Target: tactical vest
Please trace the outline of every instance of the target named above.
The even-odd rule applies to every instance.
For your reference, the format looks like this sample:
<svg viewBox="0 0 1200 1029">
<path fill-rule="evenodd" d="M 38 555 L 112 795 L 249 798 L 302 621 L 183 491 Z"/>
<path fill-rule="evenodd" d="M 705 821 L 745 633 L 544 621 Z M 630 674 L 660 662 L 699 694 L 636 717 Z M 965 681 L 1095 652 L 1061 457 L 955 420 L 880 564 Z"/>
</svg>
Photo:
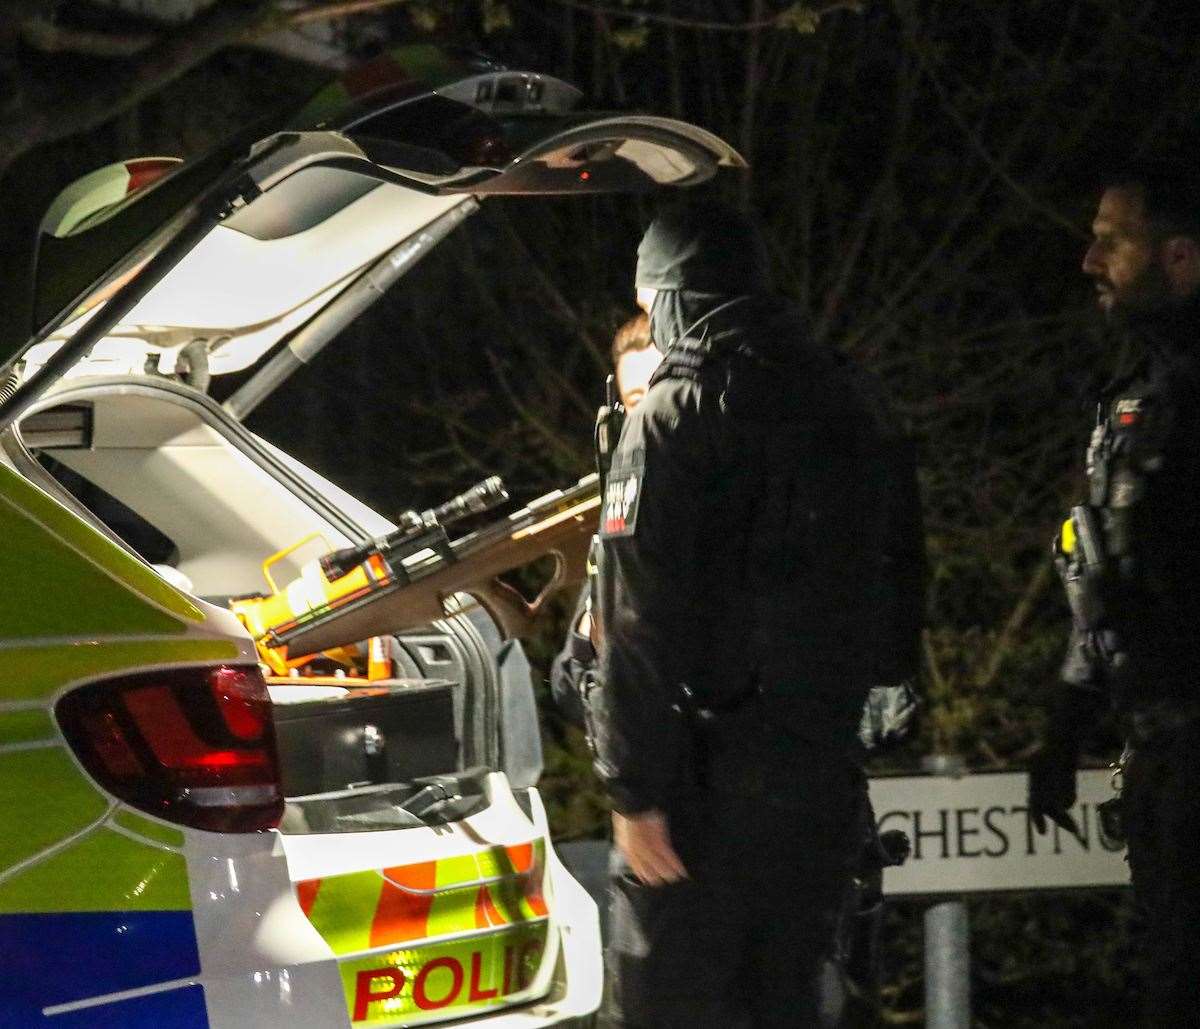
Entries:
<svg viewBox="0 0 1200 1029">
<path fill-rule="evenodd" d="M 1067 548 L 1059 543 L 1060 564 L 1074 616 L 1075 632 L 1062 677 L 1068 682 L 1105 681 L 1118 707 L 1129 708 L 1194 690 L 1196 658 L 1200 657 L 1200 607 L 1195 599 L 1194 572 L 1200 565 L 1193 542 L 1200 527 L 1200 499 L 1195 496 L 1200 480 L 1199 438 L 1188 444 L 1181 426 L 1181 415 L 1195 425 L 1195 399 L 1170 376 L 1170 369 L 1143 363 L 1138 372 L 1115 385 L 1097 407 L 1097 417 L 1087 450 L 1088 505 L 1073 512 L 1071 537 L 1085 519 L 1099 538 L 1100 562 L 1084 575 L 1085 556 L 1078 545 Z"/>
<path fill-rule="evenodd" d="M 1157 434 L 1147 435 L 1144 421 L 1147 417 L 1145 389 L 1135 382 L 1127 382 L 1114 399 L 1097 404 L 1097 418 L 1086 453 L 1086 467 L 1090 505 L 1102 513 L 1105 549 L 1110 559 L 1116 562 L 1130 559 L 1130 510 L 1145 498 L 1148 475 L 1153 473 L 1162 460 L 1161 454 L 1155 452 Z"/>
</svg>

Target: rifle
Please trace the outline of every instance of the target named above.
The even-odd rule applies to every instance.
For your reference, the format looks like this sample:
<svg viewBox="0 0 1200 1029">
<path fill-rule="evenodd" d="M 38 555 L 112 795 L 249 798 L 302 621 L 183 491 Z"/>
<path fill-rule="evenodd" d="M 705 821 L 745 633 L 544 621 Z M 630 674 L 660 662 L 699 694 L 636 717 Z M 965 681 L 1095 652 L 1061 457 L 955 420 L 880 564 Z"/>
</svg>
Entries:
<svg viewBox="0 0 1200 1029">
<path fill-rule="evenodd" d="M 487 480 L 444 505 L 421 514 L 407 513 L 395 533 L 326 555 L 305 572 L 310 578 L 319 573 L 327 601 L 300 613 L 289 611 L 283 619 L 247 618 L 246 599 L 235 606 L 263 650 L 284 663 L 377 636 L 422 626 L 455 612 L 454 594 L 468 594 L 490 613 L 508 639 L 527 634 L 549 598 L 562 587 L 585 578 L 587 547 L 597 524 L 600 495 L 598 477 L 592 473 L 565 490 L 555 490 L 507 516 L 451 541 L 444 527 L 465 514 L 486 510 L 508 497 L 499 478 Z M 532 602 L 497 577 L 547 555 L 556 559 L 555 573 Z M 289 592 L 287 588 L 262 601 L 264 605 Z"/>
</svg>

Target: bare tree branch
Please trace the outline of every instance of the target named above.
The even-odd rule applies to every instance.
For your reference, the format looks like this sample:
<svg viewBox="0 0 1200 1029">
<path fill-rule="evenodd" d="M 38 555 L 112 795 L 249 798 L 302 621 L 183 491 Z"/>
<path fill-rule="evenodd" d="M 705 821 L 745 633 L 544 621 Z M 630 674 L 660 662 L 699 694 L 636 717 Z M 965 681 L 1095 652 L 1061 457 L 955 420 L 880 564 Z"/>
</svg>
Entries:
<svg viewBox="0 0 1200 1029">
<path fill-rule="evenodd" d="M 708 32 L 751 32 L 768 28 L 795 30 L 786 17 L 787 12 L 767 18 L 760 17 L 741 22 L 694 19 L 673 15 L 617 7 L 581 0 L 551 0 L 562 6 L 591 13 Z M 825 0 L 825 2 L 805 5 L 815 20 L 835 11 L 844 10 L 859 13 L 863 10 L 863 0 Z"/>
<path fill-rule="evenodd" d="M 139 61 L 128 77 L 112 76 L 101 82 L 58 79 L 31 84 L 20 107 L 0 120 L 0 161 L 8 162 L 37 145 L 59 140 L 94 128 L 138 104 L 230 44 L 274 21 L 274 5 L 267 0 L 235 6 L 223 5 L 161 39 L 144 60 Z"/>
<path fill-rule="evenodd" d="M 761 33 L 757 28 L 750 32 L 745 51 L 742 100 L 738 144 L 741 153 L 752 161 L 753 147 L 755 140 L 756 103 L 761 75 L 760 63 L 761 47 Z M 742 203 L 748 203 L 753 183 L 753 163 L 750 172 L 739 179 L 739 187 Z M 760 24 L 763 20 L 764 0 L 751 0 L 752 12 L 751 24 Z"/>
<path fill-rule="evenodd" d="M 20 23 L 19 31 L 23 43 L 33 49 L 47 54 L 73 53 L 104 58 L 128 58 L 145 50 L 160 39 L 160 33 L 154 32 L 112 33 L 71 28 L 42 17 L 33 17 Z"/>
<path fill-rule="evenodd" d="M 1037 601 L 1051 580 L 1052 564 L 1044 560 L 1031 578 L 1001 629 L 976 682 L 979 689 L 986 691 L 994 684 L 1000 671 L 1023 631 Z"/>
<path fill-rule="evenodd" d="M 412 0 L 335 0 L 335 2 L 321 4 L 297 10 L 286 15 L 285 20 L 288 25 L 295 26 L 372 12 L 405 3 L 410 3 Z"/>
<path fill-rule="evenodd" d="M 143 56 L 125 74 L 113 74 L 101 80 L 60 77 L 38 79 L 22 76 L 22 94 L 0 111 L 0 176 L 13 159 L 37 146 L 91 130 L 134 107 L 227 47 L 247 44 L 296 25 L 374 11 L 411 0 L 342 0 L 282 12 L 274 0 L 251 0 L 245 3 L 221 4 L 178 29 L 162 34 L 130 34 L 106 37 L 103 33 L 62 29 L 40 18 L 40 4 L 31 4 L 5 13 L 0 28 L 15 26 L 29 44 L 48 53 L 76 52 L 105 57 Z"/>
</svg>

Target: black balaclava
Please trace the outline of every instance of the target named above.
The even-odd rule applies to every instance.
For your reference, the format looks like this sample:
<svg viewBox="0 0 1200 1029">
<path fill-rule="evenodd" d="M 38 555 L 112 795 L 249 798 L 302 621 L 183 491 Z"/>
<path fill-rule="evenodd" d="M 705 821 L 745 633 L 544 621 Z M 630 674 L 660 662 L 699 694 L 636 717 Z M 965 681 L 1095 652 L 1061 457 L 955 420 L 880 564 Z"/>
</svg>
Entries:
<svg viewBox="0 0 1200 1029">
<path fill-rule="evenodd" d="M 638 288 L 651 288 L 658 291 L 650 312 L 651 335 L 657 347 L 664 352 L 683 335 L 703 335 L 707 328 L 703 323 L 721 309 L 742 306 L 741 301 L 770 293 L 769 261 L 765 242 L 755 222 L 748 216 L 716 201 L 691 200 L 671 205 L 660 212 L 648 228 L 639 246 L 635 283 Z"/>
</svg>

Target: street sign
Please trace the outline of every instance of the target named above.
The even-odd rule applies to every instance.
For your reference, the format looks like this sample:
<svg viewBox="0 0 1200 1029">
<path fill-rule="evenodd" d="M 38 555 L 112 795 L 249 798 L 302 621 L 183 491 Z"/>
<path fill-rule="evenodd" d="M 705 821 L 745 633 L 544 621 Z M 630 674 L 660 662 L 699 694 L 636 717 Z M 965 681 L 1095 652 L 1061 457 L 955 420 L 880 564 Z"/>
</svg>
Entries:
<svg viewBox="0 0 1200 1029">
<path fill-rule="evenodd" d="M 1114 796 L 1108 770 L 1089 770 L 1078 773 L 1079 799 L 1072 812 L 1079 829 L 1078 836 L 1052 825 L 1044 836 L 1037 833 L 1026 812 L 1027 775 L 1023 773 L 990 773 L 949 776 L 920 776 L 871 779 L 870 790 L 880 831 L 899 828 L 908 834 L 914 850 L 904 866 L 884 870 L 884 890 L 887 895 L 928 895 L 1125 885 L 1130 880 L 1123 845 L 1103 834 L 1095 806 Z"/>
</svg>

